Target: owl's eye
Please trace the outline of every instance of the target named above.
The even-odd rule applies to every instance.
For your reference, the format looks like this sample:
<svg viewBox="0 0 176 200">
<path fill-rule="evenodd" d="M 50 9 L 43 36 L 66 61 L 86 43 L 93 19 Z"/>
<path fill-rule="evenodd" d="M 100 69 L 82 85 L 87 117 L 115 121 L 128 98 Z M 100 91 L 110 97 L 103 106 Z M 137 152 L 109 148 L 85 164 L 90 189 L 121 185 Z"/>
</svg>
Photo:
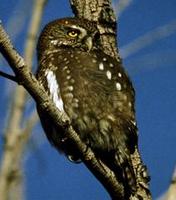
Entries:
<svg viewBox="0 0 176 200">
<path fill-rule="evenodd" d="M 69 30 L 67 33 L 67 35 L 74 38 L 77 37 L 79 33 L 78 30 Z"/>
</svg>

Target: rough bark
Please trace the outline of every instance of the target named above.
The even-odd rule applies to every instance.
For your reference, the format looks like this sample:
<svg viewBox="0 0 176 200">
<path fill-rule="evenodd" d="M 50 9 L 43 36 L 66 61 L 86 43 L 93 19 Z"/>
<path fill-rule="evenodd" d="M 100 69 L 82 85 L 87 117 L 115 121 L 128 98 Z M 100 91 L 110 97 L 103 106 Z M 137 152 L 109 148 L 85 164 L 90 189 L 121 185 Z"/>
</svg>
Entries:
<svg viewBox="0 0 176 200">
<path fill-rule="evenodd" d="M 111 5 L 111 1 L 109 0 L 87 0 L 83 1 L 75 0 L 70 0 L 71 5 L 73 11 L 75 15 L 76 16 L 80 18 L 85 18 L 89 20 L 97 22 L 99 30 L 101 34 L 101 41 L 103 48 L 103 49 L 108 55 L 118 58 L 116 59 L 121 59 L 119 53 L 118 49 L 117 34 L 117 30 L 116 26 L 117 22 L 114 12 Z M 145 199 L 151 199 L 151 194 L 150 196 L 148 181 L 149 183 L 149 178 L 147 172 L 146 166 L 143 165 L 141 157 L 137 146 L 136 145 L 136 150 L 134 154 L 131 156 L 133 164 L 134 169 L 136 173 L 137 182 L 138 186 L 137 196 L 142 196 L 144 200 Z M 132 200 L 136 197 L 131 197 Z"/>
</svg>

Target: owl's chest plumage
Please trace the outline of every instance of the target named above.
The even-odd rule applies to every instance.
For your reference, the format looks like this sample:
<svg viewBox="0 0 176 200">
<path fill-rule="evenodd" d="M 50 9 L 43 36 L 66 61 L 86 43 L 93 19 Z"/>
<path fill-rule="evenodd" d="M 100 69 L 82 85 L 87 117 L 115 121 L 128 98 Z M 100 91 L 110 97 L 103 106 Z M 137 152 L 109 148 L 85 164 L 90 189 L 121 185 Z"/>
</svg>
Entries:
<svg viewBox="0 0 176 200">
<path fill-rule="evenodd" d="M 39 80 L 44 86 L 50 95 L 53 101 L 60 110 L 66 112 L 70 118 L 73 126 L 80 135 L 84 141 L 88 137 L 90 141 L 90 136 L 92 133 L 93 138 L 100 137 L 101 131 L 104 138 L 106 135 L 99 129 L 111 129 L 112 123 L 117 123 L 118 119 L 122 120 L 122 116 L 128 118 L 132 121 L 134 120 L 134 110 L 133 106 L 134 102 L 134 92 L 131 83 L 123 69 L 118 62 L 108 56 L 100 51 L 93 51 L 89 52 L 81 51 L 77 51 L 70 49 L 63 49 L 47 54 L 40 63 L 37 75 Z M 108 121 L 104 123 L 105 119 Z M 108 133 L 107 137 L 109 138 Z"/>
<path fill-rule="evenodd" d="M 108 106 L 111 111 L 110 108 L 121 111 L 123 110 L 130 111 L 134 109 L 132 108 L 134 95 L 132 86 L 126 74 L 118 62 L 113 62 L 115 61 L 105 54 L 97 51 L 89 52 L 69 50 L 59 50 L 53 53 L 48 54 L 43 60 L 40 64 L 38 75 L 47 90 L 49 90 L 50 95 L 55 96 L 55 103 L 57 103 L 56 93 L 58 93 L 58 99 L 62 98 L 64 105 L 63 105 L 66 112 L 72 117 L 71 110 L 78 110 L 83 109 L 84 113 L 88 108 L 88 110 L 97 108 L 97 112 L 99 111 L 102 115 L 103 110 L 107 109 L 103 106 Z M 45 67 L 42 66 L 47 66 L 47 70 Z"/>
</svg>

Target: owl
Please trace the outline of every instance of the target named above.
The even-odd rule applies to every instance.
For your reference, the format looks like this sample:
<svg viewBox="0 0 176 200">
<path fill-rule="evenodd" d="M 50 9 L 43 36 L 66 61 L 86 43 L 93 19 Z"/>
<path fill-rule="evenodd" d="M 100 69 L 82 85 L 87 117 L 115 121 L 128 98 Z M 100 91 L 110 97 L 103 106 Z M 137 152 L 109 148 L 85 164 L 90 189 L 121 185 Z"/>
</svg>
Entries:
<svg viewBox="0 0 176 200">
<path fill-rule="evenodd" d="M 103 52 L 100 40 L 100 34 L 95 23 L 84 19 L 72 18 L 65 18 L 53 21 L 46 25 L 41 34 L 37 45 L 38 63 L 38 67 L 36 76 L 38 80 L 43 86 L 58 109 L 67 114 L 75 131 L 77 132 L 80 138 L 94 153 L 96 158 L 108 166 L 118 177 L 122 183 L 126 191 L 129 195 L 136 192 L 136 188 L 135 173 L 132 164 L 130 155 L 133 153 L 137 144 L 137 129 L 135 120 L 134 97 L 135 96 L 133 86 L 120 61 L 108 55 Z M 40 111 L 39 105 L 37 108 L 42 125 L 48 139 L 55 148 L 66 155 L 71 161 L 76 161 L 80 159 L 80 155 L 76 151 L 71 141 L 66 137 L 62 128 L 56 128 L 50 118 Z"/>
</svg>

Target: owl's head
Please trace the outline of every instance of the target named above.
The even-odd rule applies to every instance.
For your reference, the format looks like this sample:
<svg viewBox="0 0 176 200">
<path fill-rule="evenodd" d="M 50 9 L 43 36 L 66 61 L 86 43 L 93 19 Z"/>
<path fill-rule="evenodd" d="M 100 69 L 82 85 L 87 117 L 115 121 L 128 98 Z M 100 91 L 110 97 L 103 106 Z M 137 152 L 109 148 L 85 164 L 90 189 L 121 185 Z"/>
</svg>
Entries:
<svg viewBox="0 0 176 200">
<path fill-rule="evenodd" d="M 94 47 L 95 40 L 98 40 L 99 36 L 99 33 L 95 23 L 84 19 L 74 18 L 62 18 L 64 19 L 59 19 L 51 22 L 45 26 L 39 38 L 37 48 L 39 52 L 42 48 L 42 51 L 48 50 L 47 49 L 51 51 L 56 49 L 59 48 L 68 48 L 66 47 L 73 48 L 80 48 L 86 51 L 88 51 Z"/>
</svg>

